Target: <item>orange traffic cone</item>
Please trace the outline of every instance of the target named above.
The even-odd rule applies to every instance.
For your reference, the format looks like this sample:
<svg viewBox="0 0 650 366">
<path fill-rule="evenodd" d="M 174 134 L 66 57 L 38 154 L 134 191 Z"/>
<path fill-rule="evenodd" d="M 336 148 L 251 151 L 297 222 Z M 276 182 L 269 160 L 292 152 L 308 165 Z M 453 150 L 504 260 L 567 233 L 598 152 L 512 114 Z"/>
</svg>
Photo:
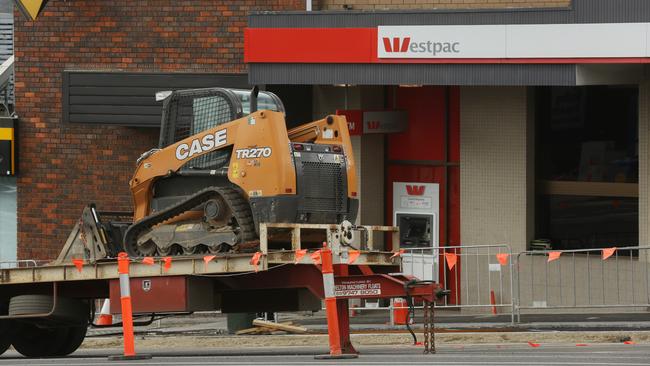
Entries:
<svg viewBox="0 0 650 366">
<path fill-rule="evenodd" d="M 106 299 L 103 303 L 102 307 L 96 322 L 97 325 L 112 325 L 113 323 L 112 316 L 110 313 L 110 299 Z"/>
</svg>

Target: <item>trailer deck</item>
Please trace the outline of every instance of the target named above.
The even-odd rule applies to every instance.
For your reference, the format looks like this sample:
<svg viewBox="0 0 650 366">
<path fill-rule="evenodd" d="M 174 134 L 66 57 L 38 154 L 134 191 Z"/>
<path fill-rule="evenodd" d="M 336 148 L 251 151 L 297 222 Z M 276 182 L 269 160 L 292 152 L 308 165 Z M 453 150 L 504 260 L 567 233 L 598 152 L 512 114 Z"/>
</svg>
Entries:
<svg viewBox="0 0 650 366">
<path fill-rule="evenodd" d="M 282 250 L 263 253 L 260 257 L 257 269 L 251 264 L 252 254 L 229 254 L 219 255 L 206 263 L 203 255 L 191 256 L 173 257 L 170 268 L 165 270 L 165 265 L 162 257 L 154 257 L 154 264 L 148 264 L 142 263 L 140 258 L 132 261 L 130 268 L 131 277 L 197 276 L 240 273 L 257 271 L 262 272 L 280 265 L 295 265 L 300 267 L 314 264 L 308 252 L 299 262 L 295 264 L 295 251 Z M 71 262 L 59 264 L 48 264 L 38 265 L 39 261 L 21 261 L 22 267 L 0 269 L 0 285 L 96 280 L 109 280 L 118 278 L 117 259 L 109 259 L 85 264 L 79 269 Z M 394 252 L 360 251 L 359 257 L 355 260 L 354 265 L 359 266 L 392 266 L 399 267 L 400 259 L 396 257 L 391 258 Z"/>
<path fill-rule="evenodd" d="M 260 224 L 260 249 L 254 253 L 230 254 L 207 254 L 188 256 L 129 258 L 124 252 L 118 259 L 96 258 L 90 254 L 85 258 L 74 258 L 80 253 L 92 253 L 88 248 L 81 223 L 57 260 L 49 263 L 28 260 L 3 264 L 14 268 L 0 268 L 0 304 L 9 308 L 0 314 L 0 328 L 26 322 L 30 324 L 22 336 L 51 338 L 62 337 L 58 332 L 76 332 L 76 341 L 86 331 L 76 323 L 88 324 L 84 314 L 76 315 L 72 309 L 82 305 L 92 313 L 92 299 L 111 298 L 111 313 L 123 313 L 125 294 L 129 297 L 128 313 L 145 314 L 178 313 L 211 310 L 220 310 L 225 313 L 279 311 L 320 310 L 323 298 L 328 304 L 328 324 L 330 335 L 332 354 L 350 356 L 356 354 L 349 338 L 348 299 L 371 299 L 403 297 L 425 301 L 425 311 L 432 314 L 434 301 L 444 293 L 440 285 L 400 274 L 401 264 L 400 251 L 396 244 L 390 252 L 376 244 L 375 235 L 393 235 L 393 243 L 398 244 L 398 228 L 378 226 L 275 224 Z M 56 356 L 72 347 L 70 342 L 45 352 L 39 348 L 26 350 L 26 356 Z M 303 233 L 318 231 L 324 231 L 326 240 L 321 248 L 302 238 Z M 20 301 L 40 304 L 30 312 L 12 313 L 12 305 Z M 427 350 L 433 351 L 433 318 L 427 318 L 431 324 L 425 325 L 425 345 Z M 287 242 L 269 241 L 276 229 L 289 238 Z M 23 350 L 31 344 L 22 342 Z M 351 231 L 357 232 L 357 241 Z M 128 333 L 125 322 L 125 338 Z"/>
</svg>

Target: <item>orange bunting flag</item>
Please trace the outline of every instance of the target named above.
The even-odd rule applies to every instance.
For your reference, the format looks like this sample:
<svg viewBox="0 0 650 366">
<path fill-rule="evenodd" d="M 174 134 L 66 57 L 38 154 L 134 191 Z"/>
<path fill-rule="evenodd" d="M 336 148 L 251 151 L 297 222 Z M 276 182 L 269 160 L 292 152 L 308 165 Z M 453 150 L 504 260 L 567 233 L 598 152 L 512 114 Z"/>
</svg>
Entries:
<svg viewBox="0 0 650 366">
<path fill-rule="evenodd" d="M 307 249 L 300 249 L 295 251 L 295 257 L 294 255 L 295 261 L 294 259 L 294 264 L 298 264 L 302 258 L 306 255 L 307 251 Z"/>
<path fill-rule="evenodd" d="M 608 248 L 602 249 L 602 260 L 605 260 L 612 256 L 615 252 L 617 248 L 615 247 L 611 247 L 613 248 Z"/>
<path fill-rule="evenodd" d="M 313 253 L 310 256 L 315 266 L 321 264 L 321 250 L 318 250 Z"/>
<path fill-rule="evenodd" d="M 549 252 L 548 254 L 548 257 L 547 262 L 550 262 L 559 259 L 562 253 L 557 251 L 553 252 Z"/>
<path fill-rule="evenodd" d="M 82 271 L 84 262 L 83 259 L 77 259 L 73 258 L 72 261 L 78 272 L 81 273 Z"/>
<path fill-rule="evenodd" d="M 262 255 L 262 252 L 256 252 L 251 259 L 250 263 L 254 268 L 255 272 L 258 272 L 258 267 L 260 259 Z"/>
<path fill-rule="evenodd" d="M 348 260 L 348 264 L 352 264 L 353 263 L 357 260 L 360 255 L 360 251 L 358 250 L 349 250 L 348 253 L 349 257 Z"/>
<path fill-rule="evenodd" d="M 508 264 L 508 261 L 510 254 L 506 253 L 499 253 L 495 255 L 499 263 L 504 266 Z"/>
<path fill-rule="evenodd" d="M 394 253 L 390 258 L 390 259 L 401 256 L 401 255 L 405 253 L 405 250 L 404 249 L 400 249 L 399 251 Z"/>
<path fill-rule="evenodd" d="M 580 343 L 576 344 L 577 347 L 584 347 L 588 346 L 588 344 Z"/>
<path fill-rule="evenodd" d="M 528 343 L 528 345 L 534 348 L 540 347 L 540 344 L 539 343 L 535 343 L 531 341 L 526 342 Z"/>
<path fill-rule="evenodd" d="M 455 266 L 457 262 L 457 255 L 454 253 L 445 253 L 444 256 L 449 270 L 452 270 Z"/>
<path fill-rule="evenodd" d="M 172 261 L 172 257 L 168 257 L 170 256 L 162 258 L 162 259 L 164 263 L 164 267 L 163 267 L 165 272 L 167 272 L 171 267 Z"/>
<path fill-rule="evenodd" d="M 207 255 L 203 257 L 204 264 L 204 268 L 207 272 L 207 267 L 209 262 L 211 262 L 215 257 L 216 259 L 216 255 Z"/>
<path fill-rule="evenodd" d="M 153 257 L 145 257 L 142 259 L 142 263 L 148 265 L 152 265 L 154 264 L 154 260 Z"/>
</svg>

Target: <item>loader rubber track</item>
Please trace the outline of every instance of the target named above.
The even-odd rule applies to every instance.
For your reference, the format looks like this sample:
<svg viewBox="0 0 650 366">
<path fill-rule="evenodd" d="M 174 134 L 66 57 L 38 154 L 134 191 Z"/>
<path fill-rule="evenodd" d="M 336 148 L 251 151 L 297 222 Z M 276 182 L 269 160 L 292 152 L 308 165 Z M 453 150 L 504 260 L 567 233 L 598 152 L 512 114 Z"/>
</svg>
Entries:
<svg viewBox="0 0 650 366">
<path fill-rule="evenodd" d="M 220 196 L 230 208 L 233 217 L 236 219 L 239 231 L 239 244 L 251 241 L 256 239 L 256 232 L 250 205 L 238 191 L 229 187 L 219 187 L 211 186 L 196 193 L 185 200 L 177 203 L 142 219 L 129 226 L 124 237 L 124 249 L 130 256 L 137 257 L 145 256 L 138 248 L 137 240 L 141 233 L 163 222 L 171 219 L 187 211 L 191 210 L 210 199 Z M 158 249 L 154 255 L 160 254 Z"/>
</svg>

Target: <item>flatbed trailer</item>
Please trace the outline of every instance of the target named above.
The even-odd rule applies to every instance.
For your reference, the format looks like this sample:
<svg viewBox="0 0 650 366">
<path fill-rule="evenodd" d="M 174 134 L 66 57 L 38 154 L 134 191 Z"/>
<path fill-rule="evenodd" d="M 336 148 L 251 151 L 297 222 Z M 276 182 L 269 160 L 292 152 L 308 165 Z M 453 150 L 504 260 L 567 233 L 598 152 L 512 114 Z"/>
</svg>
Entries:
<svg viewBox="0 0 650 366">
<path fill-rule="evenodd" d="M 128 283 L 133 314 L 174 314 L 201 311 L 220 310 L 225 313 L 320 310 L 324 298 L 328 304 L 328 327 L 330 331 L 330 355 L 335 356 L 352 356 L 357 354 L 350 341 L 348 300 L 356 298 L 370 299 L 404 297 L 424 301 L 426 310 L 433 311 L 433 302 L 445 292 L 437 283 L 422 282 L 402 274 L 397 228 L 385 226 L 342 227 L 337 225 L 264 224 L 260 224 L 260 248 L 256 253 L 203 255 L 156 258 L 129 258 L 127 278 L 120 275 L 124 270 L 115 258 L 97 260 L 78 258 L 46 264 L 38 261 L 0 262 L 0 299 L 0 344 L 2 352 L 11 344 L 21 353 L 29 357 L 59 356 L 71 353 L 80 345 L 94 317 L 94 300 L 111 298 L 111 313 L 121 313 L 120 299 Z M 323 247 L 302 248 L 301 231 L 324 230 L 327 239 Z M 290 241 L 278 249 L 267 240 L 271 230 L 282 230 L 290 233 Z M 392 232 L 394 247 L 391 252 L 376 248 L 374 236 Z M 433 351 L 433 327 L 425 325 L 427 350 Z M 351 231 L 359 232 L 364 239 L 352 244 Z M 328 280 L 328 267 L 333 273 L 333 281 Z"/>
</svg>

